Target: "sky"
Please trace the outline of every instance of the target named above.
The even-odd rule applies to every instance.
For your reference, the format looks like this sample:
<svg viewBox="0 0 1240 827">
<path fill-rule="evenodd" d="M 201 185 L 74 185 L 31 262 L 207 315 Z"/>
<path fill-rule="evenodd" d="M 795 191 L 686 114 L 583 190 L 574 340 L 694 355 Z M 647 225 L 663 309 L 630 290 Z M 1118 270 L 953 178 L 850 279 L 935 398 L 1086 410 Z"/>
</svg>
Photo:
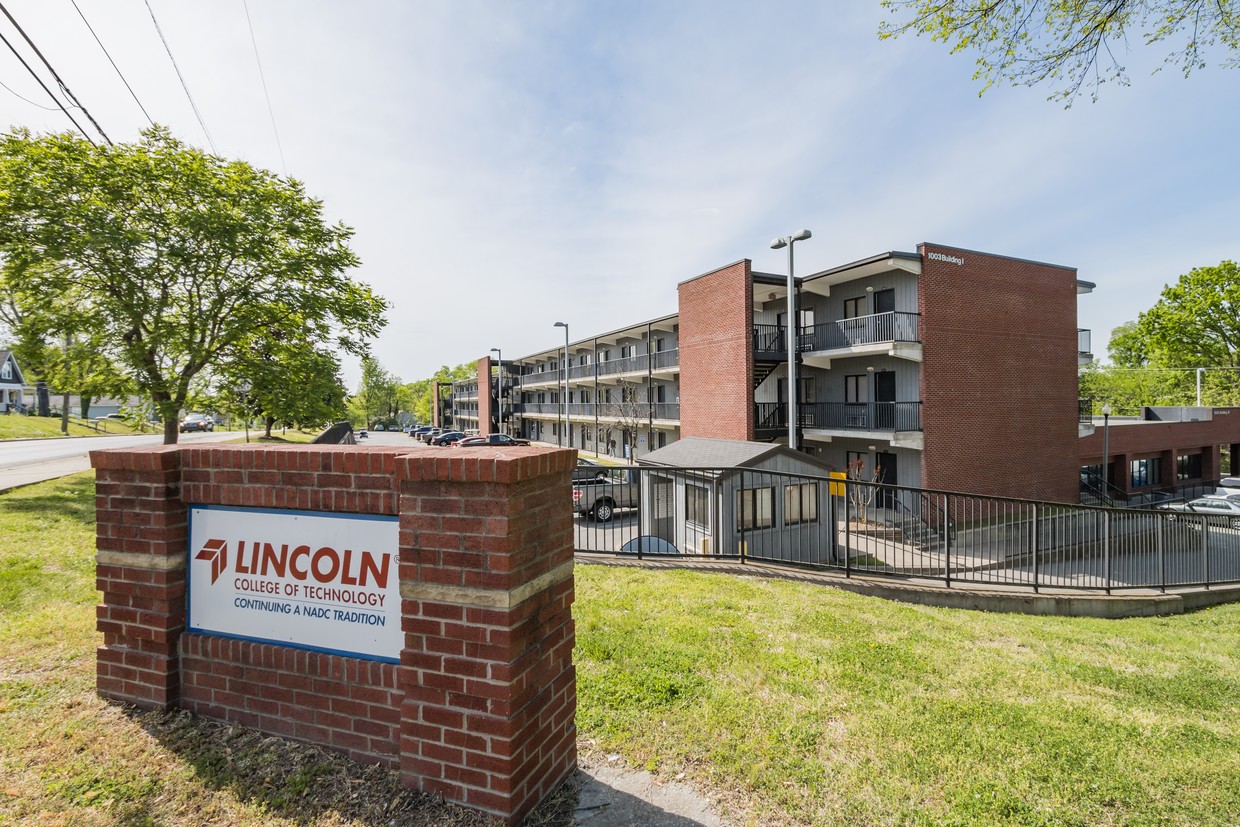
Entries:
<svg viewBox="0 0 1240 827">
<path fill-rule="evenodd" d="M 815 236 L 796 245 L 796 268 L 801 275 L 891 250 L 912 251 L 923 240 L 1070 266 L 1098 289 L 1079 298 L 1079 326 L 1093 329 L 1093 352 L 1103 355 L 1110 330 L 1154 304 L 1163 286 L 1193 268 L 1240 257 L 1240 70 L 1211 67 L 1185 78 L 1173 68 L 1155 74 L 1163 55 L 1136 42 L 1119 54 L 1133 84 L 1105 86 L 1097 103 L 1083 95 L 1070 109 L 1047 99 L 1053 88 L 995 87 L 980 96 L 971 55 L 913 36 L 880 42 L 876 31 L 887 15 L 877 0 L 740 2 L 736 0 L 513 0 L 336 0 L 148 0 L 207 131 L 195 115 L 143 0 L 76 0 L 151 118 L 191 144 L 298 178 L 333 220 L 351 225 L 362 266 L 353 274 L 389 300 L 388 325 L 371 349 L 386 370 L 409 382 L 500 348 L 506 359 L 549 349 L 564 341 L 556 321 L 568 322 L 573 341 L 676 311 L 676 283 L 746 257 L 758 271 L 786 273 L 786 252 L 769 249 L 770 239 L 808 227 Z M 113 141 L 133 141 L 149 123 L 70 0 L 5 0 L 7 9 Z M 0 127 L 62 132 L 72 126 L 7 48 L 0 48 Z M 0 30 L 34 66 L 36 59 L 7 19 Z M 355 387 L 361 370 L 346 359 L 345 381 Z"/>
</svg>

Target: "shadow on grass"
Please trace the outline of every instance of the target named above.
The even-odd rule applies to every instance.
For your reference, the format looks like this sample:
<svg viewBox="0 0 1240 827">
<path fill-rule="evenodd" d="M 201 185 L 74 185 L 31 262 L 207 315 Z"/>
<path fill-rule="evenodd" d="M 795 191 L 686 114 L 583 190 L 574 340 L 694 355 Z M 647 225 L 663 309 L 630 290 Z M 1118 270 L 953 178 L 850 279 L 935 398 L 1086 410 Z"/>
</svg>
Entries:
<svg viewBox="0 0 1240 827">
<path fill-rule="evenodd" d="M 36 515 L 76 522 L 82 525 L 93 525 L 95 521 L 95 480 L 93 472 L 85 472 L 45 483 L 0 493 L 0 528 L 7 520 L 21 521 L 28 515 Z"/>
<path fill-rule="evenodd" d="M 314 825 L 330 814 L 366 825 L 400 825 L 408 827 L 489 827 L 499 822 L 401 785 L 399 772 L 376 764 L 366 766 L 329 750 L 194 716 L 187 711 L 149 712 L 129 708 L 127 714 L 168 749 L 178 754 L 208 788 L 227 790 L 246 804 L 297 824 Z M 570 781 L 561 787 L 524 821 L 525 827 L 570 827 L 576 799 L 576 786 Z M 120 823 L 142 824 L 153 823 L 145 803 L 135 802 L 131 816 Z"/>
</svg>

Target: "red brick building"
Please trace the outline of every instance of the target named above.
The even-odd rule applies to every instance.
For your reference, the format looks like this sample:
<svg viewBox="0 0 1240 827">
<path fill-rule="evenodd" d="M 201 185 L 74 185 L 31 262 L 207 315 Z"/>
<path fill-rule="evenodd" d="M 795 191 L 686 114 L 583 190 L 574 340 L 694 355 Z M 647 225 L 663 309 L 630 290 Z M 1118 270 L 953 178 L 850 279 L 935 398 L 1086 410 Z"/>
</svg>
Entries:
<svg viewBox="0 0 1240 827">
<path fill-rule="evenodd" d="M 680 283 L 677 313 L 556 347 L 505 363 L 505 374 L 520 381 L 503 399 L 509 430 L 532 439 L 632 458 L 686 436 L 786 442 L 794 409 L 799 448 L 841 470 L 857 463 L 886 482 L 919 487 L 1066 502 L 1079 501 L 1082 450 L 1096 426 L 1078 401 L 1078 366 L 1089 359 L 1088 332 L 1077 327 L 1077 297 L 1094 289 L 1073 268 L 924 242 L 913 252 L 888 252 L 796 278 L 796 390 L 789 391 L 787 275 L 756 272 L 747 258 Z M 497 428 L 498 376 L 487 361 L 476 382 L 460 383 L 456 417 L 464 427 Z M 1201 470 L 1217 474 L 1217 453 Z M 490 385 L 486 406 L 474 397 Z"/>
</svg>

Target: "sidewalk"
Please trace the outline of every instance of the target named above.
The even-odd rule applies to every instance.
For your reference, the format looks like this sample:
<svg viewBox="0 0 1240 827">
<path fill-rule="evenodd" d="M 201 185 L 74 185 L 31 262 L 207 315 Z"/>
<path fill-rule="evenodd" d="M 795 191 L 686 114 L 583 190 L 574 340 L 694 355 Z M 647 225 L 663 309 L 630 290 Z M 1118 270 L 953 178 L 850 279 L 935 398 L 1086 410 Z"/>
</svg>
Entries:
<svg viewBox="0 0 1240 827">
<path fill-rule="evenodd" d="M 16 488 L 58 478 L 90 469 L 90 458 L 85 456 L 62 459 L 4 469 L 0 469 L 0 493 Z"/>
</svg>

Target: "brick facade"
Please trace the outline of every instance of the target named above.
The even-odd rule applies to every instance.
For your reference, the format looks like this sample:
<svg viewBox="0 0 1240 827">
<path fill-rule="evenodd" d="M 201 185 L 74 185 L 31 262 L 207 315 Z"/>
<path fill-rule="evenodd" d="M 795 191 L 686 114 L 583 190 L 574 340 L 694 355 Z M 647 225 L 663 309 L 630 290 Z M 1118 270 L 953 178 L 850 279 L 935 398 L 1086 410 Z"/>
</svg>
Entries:
<svg viewBox="0 0 1240 827">
<path fill-rule="evenodd" d="M 285 737 L 318 743 L 360 759 L 399 768 L 406 784 L 516 823 L 575 769 L 575 697 L 571 515 L 563 502 L 574 454 L 556 449 L 478 449 L 466 455 L 408 454 L 398 448 L 339 446 L 162 446 L 157 448 L 93 452 L 92 461 L 98 472 L 98 588 L 104 593 L 97 620 L 105 641 L 98 653 L 98 690 L 102 696 L 151 708 L 181 708 Z M 398 516 L 403 647 L 396 664 L 310 651 L 271 643 L 184 633 L 189 506 L 200 504 Z"/>
<path fill-rule="evenodd" d="M 918 294 L 924 352 L 921 377 L 922 419 L 924 434 L 923 487 L 1061 502 L 1079 502 L 1078 465 L 1076 273 L 1074 269 L 924 243 Z"/>
<path fill-rule="evenodd" d="M 679 312 L 680 406 L 681 436 L 711 437 L 723 439 L 750 440 L 754 437 L 753 340 L 753 292 L 751 262 L 746 259 L 681 283 L 678 287 Z"/>
<path fill-rule="evenodd" d="M 1149 489 L 1170 489 L 1181 483 L 1218 480 L 1222 475 L 1220 465 L 1220 446 L 1227 446 L 1233 475 L 1240 471 L 1237 460 L 1240 455 L 1240 408 L 1213 408 L 1211 420 L 1180 422 L 1126 421 L 1112 417 L 1106 446 L 1113 484 L 1124 492 Z M 1080 440 L 1078 465 L 1099 465 L 1103 463 L 1104 443 L 1104 428 L 1100 424 L 1092 434 Z M 1134 488 L 1129 470 L 1131 461 L 1152 458 L 1161 459 L 1161 478 L 1144 487 Z M 1177 458 L 1201 454 L 1201 473 L 1199 477 L 1177 480 Z"/>
</svg>

